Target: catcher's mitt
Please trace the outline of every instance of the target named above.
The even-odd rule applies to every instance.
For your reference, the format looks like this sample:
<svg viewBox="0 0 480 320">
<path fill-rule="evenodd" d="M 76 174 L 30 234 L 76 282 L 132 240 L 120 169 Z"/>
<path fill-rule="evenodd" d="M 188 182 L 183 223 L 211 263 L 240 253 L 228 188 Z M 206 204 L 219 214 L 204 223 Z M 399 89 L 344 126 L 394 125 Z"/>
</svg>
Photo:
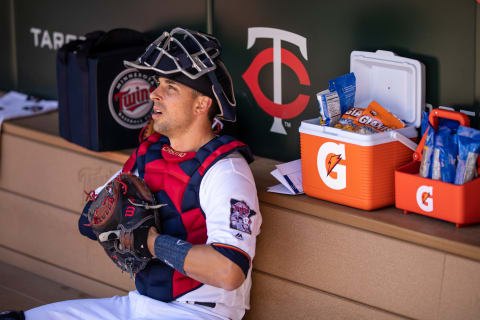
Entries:
<svg viewBox="0 0 480 320">
<path fill-rule="evenodd" d="M 142 179 L 130 173 L 124 173 L 119 175 L 109 183 L 103 189 L 94 199 L 88 211 L 88 219 L 95 234 L 108 255 L 118 267 L 132 275 L 142 270 L 152 257 L 148 249 L 147 242 L 148 231 L 151 226 L 156 226 L 157 230 L 161 232 L 157 209 L 166 204 L 157 204 L 153 195 L 148 187 Z"/>
</svg>

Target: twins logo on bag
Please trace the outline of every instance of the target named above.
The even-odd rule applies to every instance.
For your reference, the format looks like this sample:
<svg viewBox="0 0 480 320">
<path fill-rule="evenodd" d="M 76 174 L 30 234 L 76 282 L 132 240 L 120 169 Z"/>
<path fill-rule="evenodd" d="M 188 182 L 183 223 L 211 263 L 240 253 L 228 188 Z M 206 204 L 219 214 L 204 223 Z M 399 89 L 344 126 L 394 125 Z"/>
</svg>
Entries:
<svg viewBox="0 0 480 320">
<path fill-rule="evenodd" d="M 340 164 L 341 161 L 346 159 L 345 145 L 332 142 L 325 142 L 319 149 L 317 155 L 317 169 L 320 176 L 325 185 L 332 189 L 337 190 L 345 189 L 347 184 L 346 167 L 344 164 Z"/>
<path fill-rule="evenodd" d="M 299 79 L 300 84 L 310 86 L 310 78 L 302 62 L 291 52 L 281 47 L 281 42 L 284 41 L 296 45 L 304 59 L 308 60 L 307 53 L 306 38 L 296 34 L 280 29 L 260 27 L 248 28 L 248 42 L 247 49 L 250 49 L 254 44 L 257 38 L 266 38 L 273 39 L 273 48 L 268 48 L 260 52 L 254 59 L 242 77 L 249 88 L 256 102 L 265 112 L 274 117 L 274 121 L 270 131 L 282 134 L 287 134 L 281 120 L 293 118 L 301 114 L 308 104 L 310 96 L 300 93 L 292 103 L 282 104 L 282 83 L 281 66 L 284 64 L 292 69 Z M 273 101 L 266 97 L 260 87 L 258 79 L 261 69 L 269 63 L 273 63 L 273 90 L 274 97 Z"/>
<path fill-rule="evenodd" d="M 150 117 L 153 106 L 153 103 L 150 99 L 150 94 L 156 87 L 155 79 L 139 72 L 132 67 L 121 72 L 113 81 L 110 88 L 108 98 L 109 108 L 113 118 L 122 126 L 131 129 L 138 129 L 144 127 Z"/>
<path fill-rule="evenodd" d="M 417 190 L 416 195 L 416 199 L 417 203 L 420 208 L 421 209 L 426 212 L 432 212 L 433 210 L 433 188 L 432 186 L 428 186 L 422 185 Z"/>
</svg>

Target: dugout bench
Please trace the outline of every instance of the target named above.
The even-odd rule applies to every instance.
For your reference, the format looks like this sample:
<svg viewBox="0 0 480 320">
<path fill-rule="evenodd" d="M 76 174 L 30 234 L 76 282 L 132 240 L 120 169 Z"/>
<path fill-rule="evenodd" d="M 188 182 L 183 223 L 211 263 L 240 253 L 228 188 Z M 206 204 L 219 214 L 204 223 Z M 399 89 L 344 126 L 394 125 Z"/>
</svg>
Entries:
<svg viewBox="0 0 480 320">
<path fill-rule="evenodd" d="M 461 228 L 449 223 L 414 214 L 406 215 L 393 207 L 367 212 L 303 196 L 280 195 L 266 192 L 266 187 L 277 183 L 269 173 L 277 162 L 269 159 L 258 158 L 251 166 L 256 180 L 263 222 L 254 263 L 251 309 L 244 319 L 477 319 L 480 312 L 480 225 Z M 7 121 L 3 124 L 0 147 L 0 260 L 98 297 L 124 294 L 135 286 L 127 273 L 122 274 L 111 262 L 98 244 L 79 235 L 76 222 L 86 199 L 82 192 L 97 187 L 118 170 L 131 151 L 95 153 L 66 141 L 58 136 L 58 114 L 55 112 L 37 117 Z"/>
</svg>

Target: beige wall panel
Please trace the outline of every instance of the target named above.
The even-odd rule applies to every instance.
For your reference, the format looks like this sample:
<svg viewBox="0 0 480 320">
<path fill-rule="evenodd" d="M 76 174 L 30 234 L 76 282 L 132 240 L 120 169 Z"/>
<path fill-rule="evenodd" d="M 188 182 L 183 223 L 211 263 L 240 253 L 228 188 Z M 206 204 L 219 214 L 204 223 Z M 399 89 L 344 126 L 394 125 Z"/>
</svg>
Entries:
<svg viewBox="0 0 480 320">
<path fill-rule="evenodd" d="M 112 162 L 97 159 L 74 152 L 10 135 L 4 133 L 1 137 L 0 170 L 0 188 L 9 190 L 80 213 L 86 200 L 84 190 L 90 191 L 102 184 L 122 166 Z"/>
<path fill-rule="evenodd" d="M 98 280 L 124 290 L 133 289 L 134 285 L 128 274 L 121 272 L 107 256 L 99 244 L 80 235 L 77 225 L 78 215 L 74 213 L 3 191 L 0 191 L 0 239 L 0 244 L 4 246 L 66 269 Z"/>
<path fill-rule="evenodd" d="M 435 319 L 439 302 L 445 254 L 436 251 L 383 236 L 289 211 L 270 205 L 262 204 L 261 209 L 263 217 L 262 231 L 257 243 L 257 253 L 254 263 L 256 269 L 357 301 L 399 314 L 421 319 Z"/>
<path fill-rule="evenodd" d="M 10 264 L 27 271 L 57 282 L 61 284 L 78 290 L 95 297 L 110 297 L 116 295 L 125 295 L 128 290 L 122 290 L 76 273 L 45 262 L 10 249 L 0 246 L 0 261 Z"/>
<path fill-rule="evenodd" d="M 458 319 L 469 320 L 469 319 L 476 320 L 480 319 L 480 263 L 470 260 L 451 255 L 447 255 L 446 259 L 444 280 L 443 283 L 439 316 L 440 320 Z"/>
<path fill-rule="evenodd" d="M 324 319 L 328 320 L 353 319 L 357 320 L 362 319 L 374 319 L 378 320 L 389 319 L 405 319 L 399 316 L 358 303 L 287 281 L 258 272 L 253 272 L 253 285 L 251 295 L 251 310 L 247 312 L 246 320 L 251 319 L 274 320 L 289 319 L 316 319 L 320 320 Z"/>
<path fill-rule="evenodd" d="M 4 263 L 0 261 L 0 282 L 2 290 L 0 291 L 0 308 L 5 311 L 6 307 L 1 291 L 6 290 L 7 292 L 19 294 L 25 298 L 29 297 L 37 300 L 37 304 L 27 303 L 31 307 L 37 306 L 43 304 L 66 300 L 91 298 L 88 294 L 74 289 L 58 282 L 52 281 L 44 277 L 23 270 L 13 265 Z M 17 300 L 22 299 L 19 296 Z"/>
</svg>

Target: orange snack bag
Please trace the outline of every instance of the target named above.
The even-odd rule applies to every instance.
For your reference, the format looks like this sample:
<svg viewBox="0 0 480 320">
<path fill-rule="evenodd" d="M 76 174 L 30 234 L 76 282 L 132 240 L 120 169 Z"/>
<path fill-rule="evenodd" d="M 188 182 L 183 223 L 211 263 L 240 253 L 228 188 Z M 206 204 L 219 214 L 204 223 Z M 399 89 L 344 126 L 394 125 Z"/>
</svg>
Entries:
<svg viewBox="0 0 480 320">
<path fill-rule="evenodd" d="M 340 122 L 343 124 L 349 124 L 353 123 L 353 121 L 357 119 L 362 115 L 365 110 L 364 108 L 357 107 L 353 107 L 349 109 L 342 115 L 342 116 L 339 121 Z"/>
<path fill-rule="evenodd" d="M 383 132 L 398 129 L 405 127 L 404 123 L 391 113 L 388 111 L 375 101 L 372 101 L 360 116 L 354 122 L 356 125 L 368 128 L 376 132 Z"/>
</svg>

